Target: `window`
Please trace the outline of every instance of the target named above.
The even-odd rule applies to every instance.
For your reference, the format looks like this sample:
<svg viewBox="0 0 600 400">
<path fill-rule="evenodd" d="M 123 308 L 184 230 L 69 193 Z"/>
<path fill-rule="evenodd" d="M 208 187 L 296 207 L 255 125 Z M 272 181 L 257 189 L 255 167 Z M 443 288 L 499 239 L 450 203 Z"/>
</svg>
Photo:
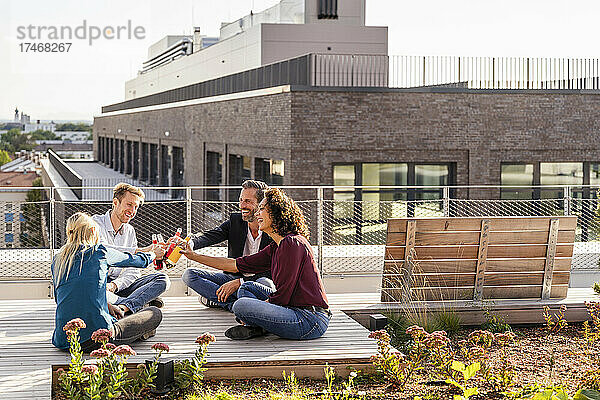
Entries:
<svg viewBox="0 0 600 400">
<path fill-rule="evenodd" d="M 540 185 L 581 185 L 584 183 L 583 176 L 583 163 L 540 163 Z M 559 188 L 555 188 L 551 189 L 541 189 L 541 198 L 559 198 L 563 197 L 563 190 Z"/>
<path fill-rule="evenodd" d="M 14 217 L 12 212 L 8 213 L 9 212 L 5 213 L 5 223 L 13 222 Z"/>
<path fill-rule="evenodd" d="M 229 176 L 228 185 L 235 186 L 239 185 L 246 180 L 251 179 L 251 158 L 246 156 L 242 156 L 233 154 L 229 154 Z M 229 192 L 229 201 L 237 201 L 239 194 L 239 189 L 230 189 Z"/>
<path fill-rule="evenodd" d="M 533 164 L 502 164 L 501 169 L 501 186 L 522 186 L 533 185 L 534 180 L 533 169 L 534 171 Z M 501 190 L 501 199 L 531 199 L 533 195 L 533 192 L 531 188 L 507 188 Z"/>
<path fill-rule="evenodd" d="M 274 185 L 274 186 L 283 184 L 284 170 L 284 161 L 282 160 L 265 159 L 261 158 L 255 158 L 255 179 L 263 181 L 269 185 Z"/>
<path fill-rule="evenodd" d="M 183 148 L 174 146 L 172 148 L 172 161 L 173 165 L 172 172 L 172 186 L 184 186 L 184 163 Z M 184 191 L 180 189 L 173 189 L 172 192 L 172 198 L 183 198 Z"/>
<path fill-rule="evenodd" d="M 5 226 L 5 230 L 8 232 L 12 232 L 13 228 L 12 227 L 12 223 L 6 223 Z"/>
<path fill-rule="evenodd" d="M 150 158 L 149 181 L 149 185 L 157 185 L 158 183 L 159 172 L 158 163 L 159 153 L 157 144 L 150 144 Z"/>
<path fill-rule="evenodd" d="M 7 243 L 11 243 L 15 240 L 14 239 L 13 233 L 5 233 L 5 242 Z"/>
<path fill-rule="evenodd" d="M 13 207 L 12 203 L 6 203 L 5 206 L 5 211 L 8 212 L 12 212 L 12 207 Z"/>
<path fill-rule="evenodd" d="M 453 185 L 455 181 L 455 163 L 438 164 L 420 163 L 355 163 L 333 165 L 333 176 L 334 186 L 367 186 L 363 189 L 345 188 L 333 188 L 333 215 L 336 220 L 331 238 L 331 244 L 371 244 L 380 243 L 385 240 L 385 228 L 388 218 L 413 216 L 417 215 L 430 216 L 442 215 L 442 201 L 434 201 L 442 198 L 443 190 L 432 188 L 385 188 L 377 187 L 369 188 L 368 186 L 446 186 Z M 420 202 L 414 200 L 433 200 Z"/>
<path fill-rule="evenodd" d="M 223 181 L 222 176 L 222 168 L 223 164 L 222 157 L 221 153 L 208 151 L 206 153 L 206 161 L 205 168 L 206 166 L 205 176 L 207 186 L 218 186 L 222 185 Z M 207 200 L 214 201 L 222 201 L 220 190 L 218 189 L 208 189 L 206 195 Z"/>
</svg>

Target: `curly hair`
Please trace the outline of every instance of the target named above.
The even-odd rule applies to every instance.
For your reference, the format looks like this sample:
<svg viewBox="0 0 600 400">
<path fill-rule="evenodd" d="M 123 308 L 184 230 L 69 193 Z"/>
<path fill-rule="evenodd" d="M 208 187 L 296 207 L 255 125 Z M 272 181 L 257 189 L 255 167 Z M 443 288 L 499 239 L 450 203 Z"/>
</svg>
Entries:
<svg viewBox="0 0 600 400">
<path fill-rule="evenodd" d="M 265 191 L 265 203 L 267 211 L 272 220 L 272 230 L 279 235 L 284 236 L 291 234 L 296 234 L 304 236 L 307 240 L 309 237 L 309 231 L 303 214 L 297 204 L 280 189 L 276 188 L 271 188 Z"/>
</svg>

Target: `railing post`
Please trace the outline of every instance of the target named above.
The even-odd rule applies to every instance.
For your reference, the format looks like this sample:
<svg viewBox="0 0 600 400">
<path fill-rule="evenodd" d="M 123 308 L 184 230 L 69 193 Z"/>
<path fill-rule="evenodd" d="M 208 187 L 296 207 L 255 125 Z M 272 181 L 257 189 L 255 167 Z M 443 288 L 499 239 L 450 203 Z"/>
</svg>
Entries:
<svg viewBox="0 0 600 400">
<path fill-rule="evenodd" d="M 189 236 L 192 234 L 192 189 L 188 186 L 186 189 L 186 235 Z M 190 268 L 190 261 L 186 256 L 186 268 Z M 190 294 L 189 287 L 186 286 L 185 293 L 188 297 Z"/>
<path fill-rule="evenodd" d="M 450 192 L 450 188 L 448 186 L 444 186 L 446 187 L 443 187 L 443 209 L 444 217 L 448 217 L 450 216 L 449 207 L 449 203 L 450 199 L 449 196 Z"/>
<path fill-rule="evenodd" d="M 319 187 L 317 190 L 317 222 L 318 230 L 317 237 L 318 259 L 318 265 L 321 277 L 323 274 L 323 247 L 324 215 L 324 209 L 323 188 Z"/>
<path fill-rule="evenodd" d="M 49 218 L 49 240 L 50 256 L 49 265 L 52 261 L 54 256 L 55 242 L 55 197 L 54 187 L 50 187 Z M 50 276 L 49 293 L 49 297 L 52 298 L 53 296 L 52 278 Z"/>
<path fill-rule="evenodd" d="M 571 215 L 571 199 L 572 191 L 570 186 L 567 186 L 563 188 L 563 207 L 564 215 L 567 216 Z"/>
</svg>

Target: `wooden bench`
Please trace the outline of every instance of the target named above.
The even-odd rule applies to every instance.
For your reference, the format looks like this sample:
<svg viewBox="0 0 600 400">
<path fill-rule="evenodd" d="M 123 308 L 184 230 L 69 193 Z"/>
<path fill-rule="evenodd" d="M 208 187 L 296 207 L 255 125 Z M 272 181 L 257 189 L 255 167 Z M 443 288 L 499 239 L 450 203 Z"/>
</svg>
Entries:
<svg viewBox="0 0 600 400">
<path fill-rule="evenodd" d="M 558 216 L 554 217 L 470 217 L 389 219 L 388 223 L 381 297 L 382 302 L 441 300 L 530 299 L 566 298 L 567 293 L 577 220 L 577 216 Z"/>
</svg>

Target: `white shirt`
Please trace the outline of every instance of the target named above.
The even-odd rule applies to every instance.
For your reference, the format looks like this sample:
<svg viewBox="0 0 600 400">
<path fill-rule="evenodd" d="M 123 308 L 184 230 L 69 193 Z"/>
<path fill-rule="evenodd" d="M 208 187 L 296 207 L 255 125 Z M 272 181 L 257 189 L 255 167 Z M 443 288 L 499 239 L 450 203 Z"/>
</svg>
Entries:
<svg viewBox="0 0 600 400">
<path fill-rule="evenodd" d="M 263 231 L 258 230 L 258 234 L 256 238 L 253 238 L 249 225 L 246 239 L 243 251 L 243 256 L 251 255 L 257 253 L 260 249 L 260 245 Z M 253 274 L 243 274 L 247 277 L 249 276 L 253 276 Z M 244 282 L 244 278 L 240 278 L 240 283 Z"/>
<path fill-rule="evenodd" d="M 118 232 L 115 232 L 110 217 L 111 209 L 102 215 L 94 215 L 92 217 L 99 227 L 100 243 L 108 247 L 133 254 L 138 247 L 138 244 L 134 228 L 128 223 L 122 224 Z M 131 285 L 135 280 L 141 277 L 141 270 L 137 268 L 124 268 L 110 267 L 108 271 L 108 277 L 110 277 L 117 287 L 117 291 L 124 289 Z"/>
<path fill-rule="evenodd" d="M 248 226 L 248 230 L 246 239 L 243 252 L 243 256 L 251 255 L 257 253 L 259 250 L 263 231 L 258 230 L 258 234 L 256 238 L 253 238 L 250 228 Z"/>
</svg>

